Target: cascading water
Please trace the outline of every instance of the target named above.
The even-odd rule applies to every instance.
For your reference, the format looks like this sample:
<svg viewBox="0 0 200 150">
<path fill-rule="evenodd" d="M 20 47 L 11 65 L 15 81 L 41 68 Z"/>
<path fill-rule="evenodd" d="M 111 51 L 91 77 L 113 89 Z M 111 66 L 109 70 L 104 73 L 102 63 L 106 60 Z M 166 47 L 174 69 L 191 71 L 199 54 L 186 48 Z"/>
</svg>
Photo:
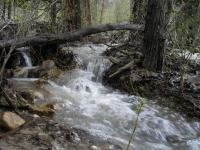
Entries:
<svg viewBox="0 0 200 150">
<path fill-rule="evenodd" d="M 104 45 L 86 45 L 73 48 L 73 51 L 78 55 L 80 60 L 84 65 L 84 69 L 78 69 L 72 70 L 62 75 L 57 82 L 58 83 L 49 82 L 44 89 L 50 91 L 51 95 L 46 95 L 39 89 L 35 89 L 33 90 L 39 92 L 45 96 L 40 98 L 56 101 L 64 103 L 64 107 L 58 110 L 55 116 L 56 120 L 69 123 L 76 127 L 89 131 L 91 134 L 96 135 L 105 140 L 113 144 L 120 145 L 124 150 L 126 146 L 133 129 L 133 124 L 136 119 L 137 115 L 136 109 L 141 99 L 140 97 L 130 96 L 111 89 L 102 85 L 101 80 L 103 71 L 109 67 L 110 63 L 106 58 L 100 55 L 106 48 Z M 175 149 L 178 150 L 200 150 L 200 122 L 194 121 L 188 121 L 180 115 L 167 108 L 161 107 L 149 100 L 148 100 L 139 117 L 138 126 L 134 136 L 134 139 L 131 145 L 130 149 L 143 150 L 171 150 Z M 24 84 L 26 84 L 27 80 L 25 79 L 19 81 L 22 89 Z M 20 90 L 19 86 L 16 87 Z M 27 84 L 25 87 L 27 90 Z"/>
<path fill-rule="evenodd" d="M 32 61 L 29 53 L 30 49 L 29 47 L 20 47 L 22 48 L 17 48 L 17 51 L 20 52 L 20 53 L 22 57 L 24 62 L 23 66 L 28 67 L 32 67 Z"/>
<path fill-rule="evenodd" d="M 31 57 L 28 56 L 27 53 L 22 51 L 21 53 L 24 59 L 26 67 L 32 67 Z"/>
</svg>

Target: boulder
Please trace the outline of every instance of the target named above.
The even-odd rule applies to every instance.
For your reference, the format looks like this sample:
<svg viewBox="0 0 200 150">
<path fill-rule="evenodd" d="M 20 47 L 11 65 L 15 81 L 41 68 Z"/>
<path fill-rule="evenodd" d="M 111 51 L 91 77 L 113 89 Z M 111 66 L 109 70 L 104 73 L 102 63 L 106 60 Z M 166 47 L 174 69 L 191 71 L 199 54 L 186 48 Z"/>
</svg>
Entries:
<svg viewBox="0 0 200 150">
<path fill-rule="evenodd" d="M 47 76 L 51 76 L 51 71 L 56 67 L 54 61 L 52 60 L 47 60 L 43 62 L 39 69 L 39 75 L 40 77 Z"/>
<path fill-rule="evenodd" d="M 13 130 L 19 127 L 25 123 L 25 120 L 21 118 L 21 117 L 16 114 L 12 112 L 3 112 L 0 116 L 0 126 L 5 128 L 9 130 Z"/>
<path fill-rule="evenodd" d="M 56 78 L 61 72 L 56 66 L 53 60 L 45 60 L 42 64 L 41 66 L 30 69 L 28 75 L 29 78 L 46 78 L 44 79 Z"/>
</svg>

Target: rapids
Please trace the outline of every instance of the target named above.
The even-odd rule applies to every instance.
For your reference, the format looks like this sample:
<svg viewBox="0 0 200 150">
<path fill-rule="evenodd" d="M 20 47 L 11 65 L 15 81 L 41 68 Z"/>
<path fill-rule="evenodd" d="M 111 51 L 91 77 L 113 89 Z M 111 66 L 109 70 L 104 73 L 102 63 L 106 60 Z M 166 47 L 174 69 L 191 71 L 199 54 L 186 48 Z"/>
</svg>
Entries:
<svg viewBox="0 0 200 150">
<path fill-rule="evenodd" d="M 137 116 L 136 108 L 141 103 L 141 97 L 137 97 L 133 95 L 129 95 L 105 86 L 102 83 L 103 72 L 110 66 L 110 63 L 106 57 L 101 55 L 106 49 L 106 46 L 90 44 L 77 47 L 69 47 L 78 57 L 78 61 L 83 64 L 83 68 L 71 70 L 62 74 L 57 81 L 48 81 L 48 84 L 42 90 L 34 87 L 33 81 L 38 79 L 11 79 L 12 83 L 17 90 L 33 90 L 38 96 L 39 101 L 57 102 L 61 104 L 57 109 L 54 119 L 60 122 L 70 124 L 75 127 L 83 129 L 98 137 L 111 143 L 114 145 L 118 145 L 125 149 L 133 129 L 133 125 Z M 189 120 L 169 109 L 158 105 L 151 100 L 146 100 L 145 106 L 143 107 L 139 117 L 138 126 L 135 133 L 130 149 L 143 150 L 200 150 L 200 122 L 193 120 Z M 25 55 L 24 57 L 28 65 L 30 62 Z"/>
</svg>

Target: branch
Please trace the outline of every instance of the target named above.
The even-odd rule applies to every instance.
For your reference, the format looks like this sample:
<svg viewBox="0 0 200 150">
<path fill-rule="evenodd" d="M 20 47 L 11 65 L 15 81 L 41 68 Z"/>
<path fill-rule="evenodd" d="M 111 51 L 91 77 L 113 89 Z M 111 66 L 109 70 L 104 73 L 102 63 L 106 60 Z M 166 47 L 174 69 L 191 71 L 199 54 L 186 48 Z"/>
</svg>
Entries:
<svg viewBox="0 0 200 150">
<path fill-rule="evenodd" d="M 133 60 L 128 63 L 125 65 L 121 67 L 115 72 L 113 74 L 109 75 L 109 78 L 111 78 L 117 75 L 123 71 L 130 68 L 135 66 L 137 62 L 138 64 L 139 60 L 137 59 L 135 60 Z"/>
<path fill-rule="evenodd" d="M 15 48 L 17 48 L 27 46 L 34 46 L 50 44 L 62 44 L 68 42 L 76 41 L 81 39 L 81 38 L 86 36 L 103 32 L 118 30 L 143 30 L 143 26 L 142 25 L 130 24 L 106 24 L 104 25 L 99 25 L 82 29 L 72 32 L 67 33 L 60 35 L 41 35 L 30 37 L 24 38 L 17 41 L 13 40 L 10 40 L 0 41 L 0 49 L 5 48 L 10 48 L 13 43 L 15 43 Z"/>
</svg>

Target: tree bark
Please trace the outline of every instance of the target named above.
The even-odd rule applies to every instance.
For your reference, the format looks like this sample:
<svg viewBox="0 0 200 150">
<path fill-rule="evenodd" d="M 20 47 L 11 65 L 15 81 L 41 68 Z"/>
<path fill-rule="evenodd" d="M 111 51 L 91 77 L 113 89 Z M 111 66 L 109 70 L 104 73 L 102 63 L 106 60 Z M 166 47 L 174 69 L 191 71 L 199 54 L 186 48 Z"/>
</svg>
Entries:
<svg viewBox="0 0 200 150">
<path fill-rule="evenodd" d="M 21 39 L 17 41 L 13 40 L 10 40 L 0 41 L 0 50 L 7 49 L 8 49 L 12 46 L 14 46 L 14 48 L 17 48 L 27 46 L 36 46 L 52 44 L 63 44 L 63 43 L 75 41 L 80 40 L 80 38 L 90 35 L 108 31 L 119 30 L 143 30 L 143 26 L 139 25 L 127 24 L 107 24 L 103 25 L 100 25 L 92 27 L 90 27 L 82 29 L 72 32 L 67 33 L 60 35 L 42 35 Z"/>
<path fill-rule="evenodd" d="M 90 20 L 92 20 L 92 24 L 97 24 L 98 22 L 98 12 L 99 0 L 92 0 L 91 3 L 91 15 L 92 19 Z"/>
<path fill-rule="evenodd" d="M 1 8 L 0 6 L 1 10 L 1 19 L 3 19 L 4 21 L 5 17 L 5 8 L 6 10 L 5 6 L 5 2 L 3 1 L 0 2 Z"/>
<path fill-rule="evenodd" d="M 164 62 L 165 51 L 164 47 L 167 24 L 168 17 L 165 16 L 169 15 L 169 12 L 168 7 L 171 3 L 169 2 L 172 0 L 149 0 L 148 2 L 147 15 L 145 20 L 144 41 L 144 52 L 143 52 L 145 57 L 144 59 L 143 66 L 149 70 L 154 71 L 162 71 L 163 66 Z"/>
<path fill-rule="evenodd" d="M 140 24 L 144 23 L 143 22 L 143 17 L 142 17 L 144 13 L 144 10 L 143 12 L 142 8 L 144 4 L 144 0 L 131 0 L 131 5 L 130 3 L 131 10 L 130 23 L 135 24 L 135 23 Z M 136 35 L 136 33 L 134 32 L 130 32 L 129 36 L 129 40 L 132 42 L 133 42 Z"/>
<path fill-rule="evenodd" d="M 143 14 L 142 10 L 143 0 L 131 0 L 131 13 L 130 22 L 133 23 L 138 23 L 141 19 L 142 21 L 142 14 Z"/>
<path fill-rule="evenodd" d="M 102 9 L 101 7 L 100 19 L 99 23 L 102 23 L 103 19 L 104 12 L 105 4 L 105 0 L 102 0 L 102 5 L 101 3 L 102 7 L 101 5 Z"/>
<path fill-rule="evenodd" d="M 64 0 L 64 20 L 63 27 L 64 27 L 63 31 L 66 32 L 75 30 L 80 28 L 81 26 L 81 19 L 80 12 L 81 14 L 80 7 L 80 0 Z"/>
<path fill-rule="evenodd" d="M 91 14 L 90 1 L 88 0 L 81 0 L 81 13 L 82 23 L 82 27 L 86 27 L 91 25 Z"/>
<path fill-rule="evenodd" d="M 55 26 L 56 22 L 56 18 L 57 14 L 56 9 L 56 2 L 53 1 L 55 0 L 52 0 L 51 8 L 50 12 L 50 16 L 51 22 L 52 27 Z"/>
<path fill-rule="evenodd" d="M 11 19 L 12 11 L 12 5 L 10 0 L 8 3 L 7 12 L 8 10 L 8 19 Z"/>
</svg>

